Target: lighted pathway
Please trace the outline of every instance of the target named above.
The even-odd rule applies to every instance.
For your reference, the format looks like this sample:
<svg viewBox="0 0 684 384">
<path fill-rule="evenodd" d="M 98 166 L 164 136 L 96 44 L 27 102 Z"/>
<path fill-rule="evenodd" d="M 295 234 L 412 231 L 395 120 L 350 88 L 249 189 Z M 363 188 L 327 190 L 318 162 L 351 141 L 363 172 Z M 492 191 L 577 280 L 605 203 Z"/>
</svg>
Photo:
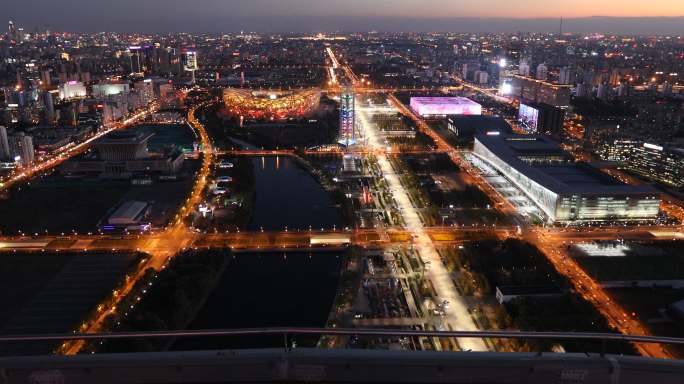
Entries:
<svg viewBox="0 0 684 384">
<path fill-rule="evenodd" d="M 466 302 L 459 294 L 433 243 L 425 231 L 422 222 L 407 193 L 385 154 L 379 151 L 376 158 L 394 199 L 399 209 L 407 230 L 411 231 L 414 236 L 414 245 L 423 261 L 430 264 L 426 267 L 426 276 L 431 282 L 440 300 L 447 300 L 449 304 L 444 319 L 450 330 L 461 331 L 478 331 L 477 327 L 468 311 Z M 378 135 L 375 125 L 370 123 L 367 114 L 377 108 L 362 106 L 361 100 L 356 100 L 357 121 L 367 141 L 367 145 L 373 149 L 381 149 L 386 147 Z M 458 340 L 462 349 L 476 351 L 488 351 L 483 339 L 469 338 Z"/>
</svg>

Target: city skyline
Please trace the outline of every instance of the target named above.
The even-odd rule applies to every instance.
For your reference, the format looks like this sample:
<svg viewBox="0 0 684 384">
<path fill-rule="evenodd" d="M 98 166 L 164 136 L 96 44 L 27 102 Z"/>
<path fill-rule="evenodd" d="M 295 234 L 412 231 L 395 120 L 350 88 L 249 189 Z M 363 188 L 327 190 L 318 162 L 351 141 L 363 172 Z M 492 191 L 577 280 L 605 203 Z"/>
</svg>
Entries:
<svg viewBox="0 0 684 384">
<path fill-rule="evenodd" d="M 33 4 L 10 3 L 0 24 L 0 349 L 3 383 L 182 382 L 496 382 L 678 383 L 684 375 L 684 83 L 684 5 L 681 0 L 577 2 L 519 1 L 357 0 L 326 2 L 314 0 L 126 0 L 102 2 L 36 0 Z"/>
</svg>

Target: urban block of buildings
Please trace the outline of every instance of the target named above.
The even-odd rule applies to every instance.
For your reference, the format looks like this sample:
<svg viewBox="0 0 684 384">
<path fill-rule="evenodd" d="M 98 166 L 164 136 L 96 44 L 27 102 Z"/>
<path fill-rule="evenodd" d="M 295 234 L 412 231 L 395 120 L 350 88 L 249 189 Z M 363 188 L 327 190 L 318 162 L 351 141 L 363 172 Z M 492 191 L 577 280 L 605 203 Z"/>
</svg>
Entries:
<svg viewBox="0 0 684 384">
<path fill-rule="evenodd" d="M 675 187 L 684 187 L 684 149 L 671 147 L 666 147 L 641 141 L 635 140 L 616 139 L 605 144 L 597 151 L 604 160 L 617 162 L 619 167 L 647 178 L 653 180 Z"/>
</svg>

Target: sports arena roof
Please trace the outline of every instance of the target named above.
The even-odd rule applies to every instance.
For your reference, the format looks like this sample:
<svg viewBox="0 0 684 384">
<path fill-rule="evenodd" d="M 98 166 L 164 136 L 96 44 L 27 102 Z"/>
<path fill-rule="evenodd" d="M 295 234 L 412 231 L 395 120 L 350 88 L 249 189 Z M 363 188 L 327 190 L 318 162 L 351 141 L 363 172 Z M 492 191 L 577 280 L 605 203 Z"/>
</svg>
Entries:
<svg viewBox="0 0 684 384">
<path fill-rule="evenodd" d="M 653 189 L 647 186 L 636 186 L 628 185 L 587 165 L 572 162 L 568 154 L 560 148 L 558 144 L 547 137 L 538 135 L 500 134 L 502 135 L 477 135 L 476 140 L 503 161 L 530 179 L 549 190 L 558 194 L 625 194 L 656 193 Z M 553 158 L 559 162 L 548 162 L 544 159 Z M 534 159 L 539 159 L 538 163 Z"/>
</svg>

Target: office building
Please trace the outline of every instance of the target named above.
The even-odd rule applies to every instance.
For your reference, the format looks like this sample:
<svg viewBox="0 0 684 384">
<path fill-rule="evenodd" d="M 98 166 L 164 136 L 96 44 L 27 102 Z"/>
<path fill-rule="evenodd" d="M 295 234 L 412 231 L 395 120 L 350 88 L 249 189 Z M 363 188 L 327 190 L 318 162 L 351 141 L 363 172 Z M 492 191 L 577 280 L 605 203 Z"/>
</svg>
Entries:
<svg viewBox="0 0 684 384">
<path fill-rule="evenodd" d="M 601 100 L 606 100 L 610 99 L 612 95 L 612 91 L 610 87 L 607 83 L 603 83 L 598 86 L 597 91 L 597 98 Z"/>
<path fill-rule="evenodd" d="M 565 110 L 548 104 L 523 101 L 520 103 L 518 119 L 521 127 L 528 133 L 538 133 L 543 134 L 558 135 L 562 133 L 565 119 Z"/>
<path fill-rule="evenodd" d="M 487 71 L 475 71 L 474 76 L 474 82 L 480 84 L 487 84 L 489 81 L 489 75 Z"/>
<path fill-rule="evenodd" d="M 518 75 L 525 77 L 529 77 L 530 75 L 530 60 L 526 58 L 522 58 L 520 62 L 518 70 Z"/>
<path fill-rule="evenodd" d="M 83 83 L 76 81 L 69 81 L 64 83 L 59 86 L 59 95 L 60 99 L 65 100 L 76 98 L 81 98 L 87 96 L 87 92 L 86 88 Z"/>
<path fill-rule="evenodd" d="M 501 134 L 497 135 L 479 135 L 475 137 L 474 154 L 497 170 L 536 205 L 545 214 L 547 222 L 627 221 L 656 219 L 659 213 L 660 203 L 659 194 L 650 187 L 627 185 L 587 165 L 574 163 L 568 154 L 561 150 L 558 145 L 545 136 L 529 135 Z"/>
<path fill-rule="evenodd" d="M 195 84 L 195 73 L 199 68 L 198 63 L 197 52 L 192 50 L 185 50 L 182 55 L 182 60 L 183 70 L 191 73 L 192 77 L 192 83 Z"/>
<path fill-rule="evenodd" d="M 101 98 L 112 95 L 123 94 L 128 94 L 130 91 L 130 85 L 127 83 L 105 83 L 101 84 L 97 84 L 93 85 L 92 89 L 92 93 L 93 97 L 97 98 Z"/>
<path fill-rule="evenodd" d="M 41 71 L 41 79 L 42 85 L 44 88 L 48 88 L 52 85 L 51 74 L 50 70 L 49 69 L 45 69 Z"/>
<path fill-rule="evenodd" d="M 582 83 L 578 83 L 576 87 L 575 92 L 575 96 L 579 98 L 585 98 L 589 97 L 589 92 L 590 92 L 589 88 L 586 84 Z"/>
<path fill-rule="evenodd" d="M 609 82 L 610 85 L 614 87 L 618 86 L 621 82 L 622 78 L 622 76 L 619 70 L 617 69 L 613 69 L 610 75 Z"/>
<path fill-rule="evenodd" d="M 139 95 L 141 100 L 140 100 L 142 105 L 148 104 L 150 102 L 154 99 L 154 87 L 151 79 L 146 79 L 146 80 L 135 82 L 133 87 L 135 91 L 137 91 Z"/>
<path fill-rule="evenodd" d="M 21 38 L 21 34 L 19 28 L 15 25 L 13 21 L 9 21 L 8 28 L 7 37 L 11 40 L 16 42 L 20 40 Z"/>
<path fill-rule="evenodd" d="M 195 71 L 199 69 L 198 62 L 197 52 L 193 50 L 185 50 L 182 55 L 183 69 L 186 71 Z"/>
<path fill-rule="evenodd" d="M 479 134 L 490 134 L 511 133 L 512 129 L 505 119 L 499 116 L 473 115 L 462 115 L 458 116 L 447 116 L 447 126 L 449 130 L 455 134 L 459 141 L 465 144 L 472 144 L 475 136 Z"/>
<path fill-rule="evenodd" d="M 125 116 L 128 111 L 128 97 L 125 97 L 121 94 L 106 97 L 102 103 L 102 123 L 106 126 L 110 125 L 117 120 Z"/>
<path fill-rule="evenodd" d="M 546 81 L 548 77 L 548 68 L 546 64 L 542 63 L 537 66 L 537 68 L 535 74 L 535 78 L 538 80 Z"/>
<path fill-rule="evenodd" d="M 51 92 L 47 91 L 41 93 L 41 100 L 43 105 L 44 111 L 44 117 L 46 122 L 50 123 L 54 121 L 56 116 L 55 111 L 54 100 Z"/>
<path fill-rule="evenodd" d="M 0 126 L 0 160 L 6 160 L 10 158 L 10 150 L 8 138 L 7 128 L 4 126 Z"/>
<path fill-rule="evenodd" d="M 627 83 L 623 82 L 618 86 L 617 95 L 620 98 L 628 97 L 631 95 L 632 91 L 632 87 Z"/>
<path fill-rule="evenodd" d="M 513 75 L 511 79 L 511 95 L 517 97 L 527 100 L 539 103 L 543 103 L 559 107 L 565 107 L 570 104 L 570 100 L 572 85 L 563 85 L 555 84 L 540 80 L 533 79 L 517 75 Z"/>
<path fill-rule="evenodd" d="M 129 56 L 129 60 L 131 73 L 141 73 L 145 71 L 143 66 L 144 60 L 141 56 L 143 55 L 142 51 L 143 47 L 139 46 L 131 46 L 128 48 Z"/>
<path fill-rule="evenodd" d="M 647 178 L 668 185 L 676 187 L 684 187 L 684 149 L 680 148 L 670 148 L 641 141 L 620 139 L 606 141 L 597 151 L 603 160 L 618 162 L 619 167 Z"/>
<path fill-rule="evenodd" d="M 573 68 L 569 67 L 565 66 L 567 67 L 562 67 L 559 72 L 559 76 L 558 83 L 563 85 L 567 85 L 574 84 L 575 80 L 575 72 Z"/>
<path fill-rule="evenodd" d="M 24 166 L 30 165 L 34 160 L 35 155 L 32 137 L 20 132 L 8 137 L 10 156 L 16 162 L 20 163 Z"/>
</svg>

